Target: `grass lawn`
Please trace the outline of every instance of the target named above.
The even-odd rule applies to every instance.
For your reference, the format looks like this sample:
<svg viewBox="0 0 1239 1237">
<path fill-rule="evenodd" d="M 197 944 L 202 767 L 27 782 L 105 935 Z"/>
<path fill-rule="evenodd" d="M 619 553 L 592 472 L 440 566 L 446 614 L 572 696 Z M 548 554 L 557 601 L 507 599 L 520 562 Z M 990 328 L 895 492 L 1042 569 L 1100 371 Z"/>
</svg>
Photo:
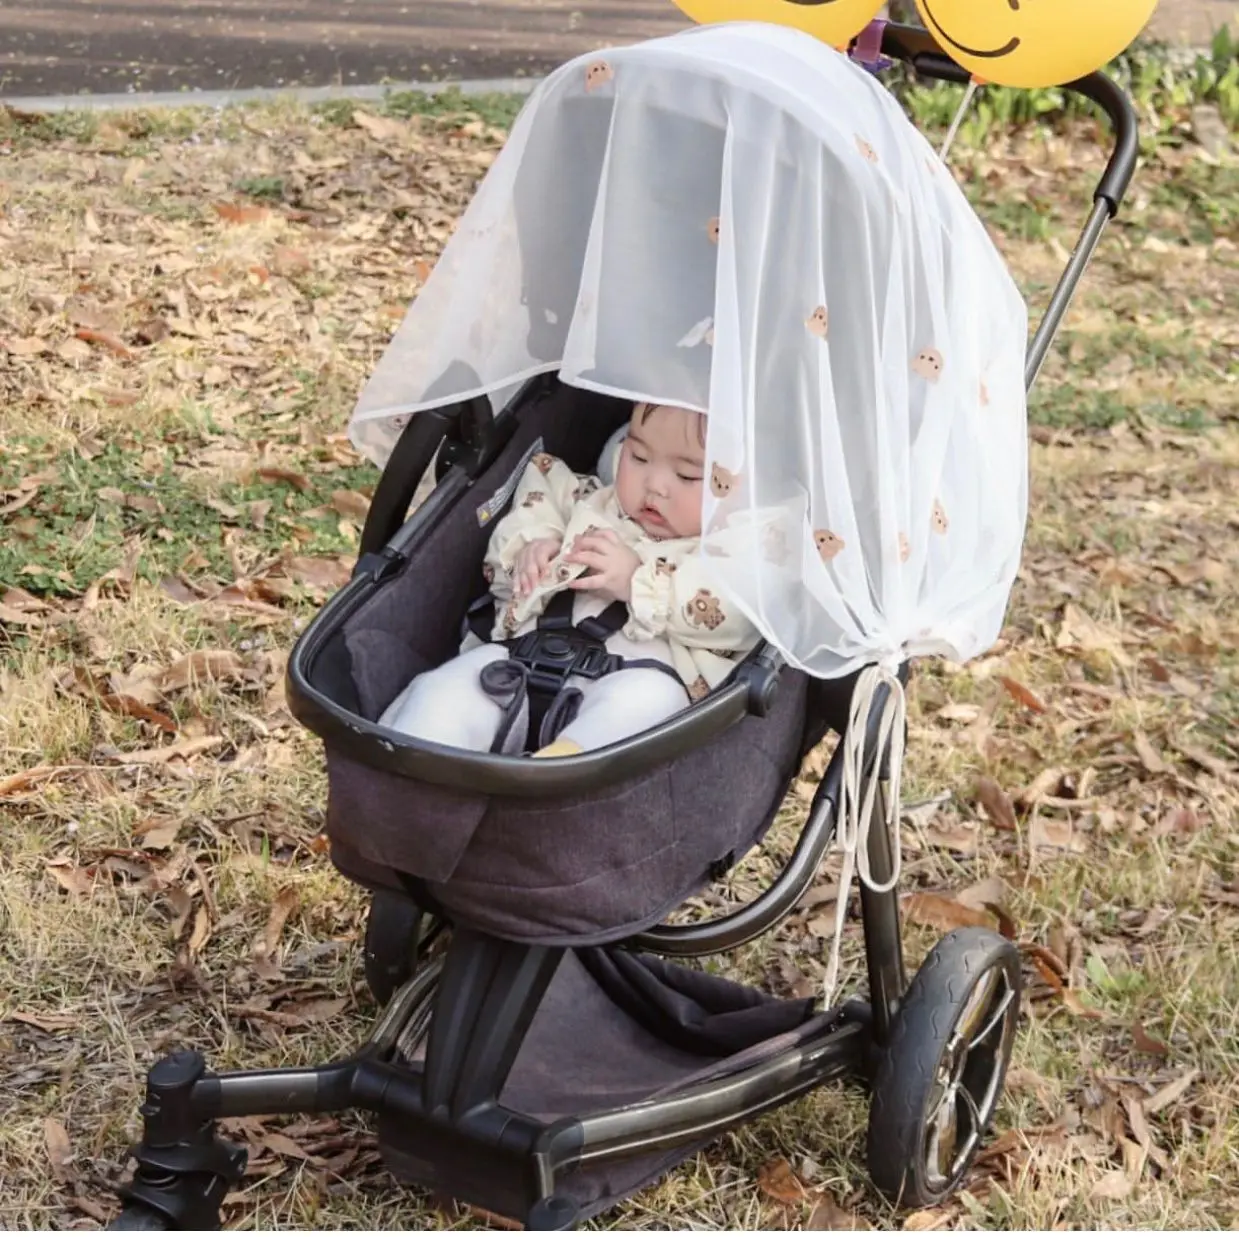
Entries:
<svg viewBox="0 0 1239 1237">
<path fill-rule="evenodd" d="M 282 664 L 299 628 L 347 574 L 375 477 L 342 436 L 350 404 L 499 144 L 512 106 L 493 99 L 478 114 L 405 105 L 356 116 L 342 105 L 39 120 L 0 114 L 0 1174 L 0 1227 L 93 1227 L 110 1215 L 148 1064 L 175 1045 L 198 1047 L 218 1069 L 323 1061 L 361 1038 L 376 1012 L 359 975 L 364 896 L 333 872 L 320 836 L 326 788 L 318 742 L 291 722 L 282 697 Z M 1144 161 L 1126 214 L 1108 235 L 1034 398 L 1033 518 L 1024 566 L 1001 643 L 967 668 L 927 662 L 913 677 L 904 835 L 909 957 L 914 964 L 946 924 L 995 915 L 1027 948 L 1028 999 L 997 1133 L 961 1197 L 943 1209 L 903 1218 L 877 1205 L 863 1174 L 864 1097 L 827 1089 L 725 1138 L 596 1226 L 786 1228 L 837 1221 L 881 1227 L 1229 1227 L 1239 1224 L 1239 745 L 1231 728 L 1239 722 L 1239 169 L 1169 144 Z M 333 1118 L 225 1122 L 250 1149 L 250 1171 L 225 1213 L 235 1227 L 479 1227 L 486 1221 L 398 1187 L 383 1169 L 365 1121 Z M 1066 133 L 1025 135 L 955 152 L 954 164 L 1037 309 L 1064 262 L 1101 165 L 1097 134 L 1085 121 Z M 784 991 L 821 980 L 835 864 L 779 933 L 721 961 L 722 968 Z M 825 753 L 813 753 L 781 823 L 713 899 L 749 894 L 788 849 Z M 845 972 L 860 982 L 859 922 L 845 936 Z"/>
</svg>

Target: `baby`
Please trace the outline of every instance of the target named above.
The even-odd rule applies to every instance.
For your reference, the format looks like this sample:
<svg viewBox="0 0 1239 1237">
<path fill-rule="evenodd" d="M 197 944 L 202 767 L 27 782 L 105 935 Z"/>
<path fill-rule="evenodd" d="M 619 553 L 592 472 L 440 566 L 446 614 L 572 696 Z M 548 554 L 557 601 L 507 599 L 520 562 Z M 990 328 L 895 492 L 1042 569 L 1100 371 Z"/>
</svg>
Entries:
<svg viewBox="0 0 1239 1237">
<path fill-rule="evenodd" d="M 575 474 L 561 461 L 547 454 L 535 456 L 522 475 L 509 512 L 493 531 L 483 568 L 497 606 L 492 641 L 508 641 L 533 629 L 553 594 L 574 591 L 573 623 L 597 616 L 617 601 L 627 606 L 627 623 L 605 641 L 608 650 L 629 660 L 660 663 L 674 673 L 650 665 L 626 667 L 593 681 L 575 677 L 569 682 L 583 694 L 578 714 L 537 757 L 565 756 L 600 747 L 654 726 L 706 694 L 727 676 L 736 660 L 757 644 L 758 632 L 739 611 L 722 603 L 699 553 L 706 418 L 699 413 L 670 405 L 636 404 L 620 451 L 613 487 Z M 504 711 L 479 686 L 483 668 L 508 656 L 505 646 L 468 637 L 459 656 L 414 680 L 388 708 L 379 723 L 415 737 L 472 750 L 492 749 Z"/>
</svg>

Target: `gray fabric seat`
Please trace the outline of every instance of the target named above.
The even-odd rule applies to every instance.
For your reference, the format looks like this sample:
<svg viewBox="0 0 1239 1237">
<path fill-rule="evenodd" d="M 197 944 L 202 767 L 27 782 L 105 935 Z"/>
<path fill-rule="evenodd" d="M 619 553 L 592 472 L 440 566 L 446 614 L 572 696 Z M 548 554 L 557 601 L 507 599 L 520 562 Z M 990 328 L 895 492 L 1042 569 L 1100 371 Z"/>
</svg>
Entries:
<svg viewBox="0 0 1239 1237">
<path fill-rule="evenodd" d="M 745 853 L 768 829 L 805 749 L 824 729 L 818 709 L 809 710 L 806 676 L 787 670 L 769 717 L 746 717 L 711 744 L 675 760 L 656 760 L 642 774 L 566 800 L 512 799 L 469 793 L 375 768 L 327 740 L 329 795 L 327 826 L 336 862 L 349 876 L 372 886 L 402 887 L 412 877 L 455 920 L 504 938 L 534 943 L 577 945 L 616 941 L 653 925 L 706 882 L 712 869 Z M 409 679 L 455 655 L 467 606 L 486 589 L 480 568 L 491 523 L 480 524 L 476 510 L 507 482 L 536 441 L 580 471 L 593 470 L 603 445 L 629 411 L 622 402 L 555 384 L 517 411 L 518 428 L 499 456 L 463 499 L 442 514 L 409 561 L 345 619 L 332 656 L 321 657 L 314 671 L 318 685 L 365 720 L 374 721 Z"/>
</svg>

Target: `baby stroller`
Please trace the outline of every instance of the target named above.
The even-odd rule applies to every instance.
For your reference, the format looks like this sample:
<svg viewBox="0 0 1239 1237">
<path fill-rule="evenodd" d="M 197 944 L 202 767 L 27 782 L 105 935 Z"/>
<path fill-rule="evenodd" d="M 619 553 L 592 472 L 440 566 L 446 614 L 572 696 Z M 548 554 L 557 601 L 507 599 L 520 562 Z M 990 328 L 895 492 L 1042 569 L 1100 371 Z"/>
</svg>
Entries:
<svg viewBox="0 0 1239 1237">
<path fill-rule="evenodd" d="M 946 1198 L 967 1174 L 1000 1097 L 1017 1021 L 1021 973 L 1016 949 L 997 934 L 966 928 L 942 938 L 909 983 L 902 958 L 893 814 L 903 723 L 890 704 L 901 691 L 903 658 L 856 690 L 882 652 L 845 637 L 866 624 L 819 581 L 814 601 L 779 610 L 782 561 L 735 581 L 771 633 L 718 689 L 655 729 L 566 760 L 455 751 L 404 738 L 374 722 L 405 682 L 454 654 L 465 612 L 486 591 L 480 568 L 489 522 L 502 512 L 525 460 L 544 450 L 589 473 L 630 408 L 617 354 L 691 311 L 695 296 L 723 304 L 720 288 L 679 286 L 626 320 L 621 341 L 602 349 L 608 306 L 582 292 L 580 269 L 607 265 L 573 201 L 575 177 L 598 193 L 611 159 L 646 150 L 612 103 L 631 65 L 647 73 L 649 114 L 693 121 L 644 197 L 638 237 L 662 237 L 652 220 L 695 167 L 720 106 L 735 137 L 707 156 L 723 168 L 765 157 L 777 184 L 803 185 L 804 164 L 788 156 L 812 122 L 795 79 L 830 73 L 871 100 L 883 92 L 860 69 L 803 35 L 739 25 L 704 29 L 564 67 L 534 99 L 575 91 L 548 129 L 522 117 L 511 141 L 579 155 L 558 181 L 518 174 L 461 223 L 474 252 L 513 257 L 460 304 L 421 294 L 442 331 L 428 362 L 415 364 L 399 337 L 373 380 L 358 438 L 388 459 L 370 511 L 354 577 L 304 632 L 289 661 L 289 700 L 298 719 L 324 740 L 329 778 L 328 832 L 336 868 L 373 892 L 365 942 L 365 978 L 384 1011 L 369 1040 L 347 1059 L 316 1067 L 213 1074 L 197 1052 L 176 1052 L 150 1069 L 136 1169 L 117 1228 L 212 1228 L 246 1157 L 215 1134 L 217 1118 L 362 1109 L 375 1114 L 382 1155 L 397 1177 L 541 1229 L 569 1229 L 662 1175 L 724 1131 L 838 1077 L 857 1077 L 872 1091 L 867 1168 L 876 1187 L 899 1206 L 920 1207 Z M 828 1003 L 777 998 L 683 963 L 750 943 L 793 911 L 840 831 L 857 846 L 869 996 Z M 1081 240 L 1013 380 L 994 375 L 981 404 L 1009 407 L 1021 435 L 1023 401 L 1107 221 L 1116 213 L 1135 166 L 1136 128 L 1129 102 L 1097 73 L 1071 85 L 1108 113 L 1117 139 Z M 832 729 L 841 736 L 787 867 L 758 899 L 716 920 L 667 925 L 668 913 L 735 864 L 766 833 L 803 758 Z M 665 352 L 675 397 L 709 407 L 711 444 L 727 430 L 720 374 L 730 339 L 752 338 L 780 382 L 786 369 L 753 322 L 717 313 Z M 886 25 L 880 48 L 930 79 L 968 80 L 922 29 Z M 924 346 L 913 357 L 918 441 L 964 360 Z M 969 650 L 994 636 L 977 617 L 900 639 L 903 651 Z M 739 198 L 711 224 L 720 280 L 745 281 Z M 935 313 L 933 279 L 948 281 L 963 306 L 961 264 L 984 250 L 979 228 L 907 294 Z M 524 307 L 518 361 L 503 353 L 507 339 L 471 336 L 477 322 L 505 322 L 511 296 Z M 945 521 L 933 499 L 935 529 L 901 542 L 893 563 L 931 562 Z M 873 199 L 897 249 L 905 216 L 888 169 Z M 784 453 L 748 479 L 767 499 L 794 463 Z M 855 317 L 831 307 L 831 345 L 859 347 Z M 867 535 L 850 526 L 820 549 L 823 566 Z M 988 542 L 1023 533 L 1017 494 L 1007 524 L 982 530 Z M 999 619 L 1014 572 L 1008 557 L 993 567 Z M 862 138 L 856 176 L 889 153 L 877 138 Z M 957 191 L 951 178 L 927 163 L 922 174 L 944 201 Z M 753 109 L 722 88 L 717 65 L 731 64 Z M 550 215 L 542 230 L 509 226 L 513 210 Z M 828 332 L 824 306 L 806 319 L 815 340 Z M 434 278 L 458 287 L 451 249 Z M 884 283 L 885 322 L 907 333 Z M 407 509 L 428 473 L 436 484 L 409 518 Z M 597 325 L 573 343 L 571 324 L 592 312 Z M 517 380 L 495 413 L 496 376 Z M 765 117 L 777 112 L 778 142 L 763 143 Z M 992 329 L 985 313 L 951 337 Z M 788 200 L 777 230 L 801 227 Z M 412 399 L 410 373 L 435 372 Z M 819 612 L 840 629 L 822 640 Z M 933 155 L 900 135 L 898 150 Z M 837 453 L 861 450 L 842 433 Z M 779 72 L 761 77 L 763 55 Z"/>
</svg>

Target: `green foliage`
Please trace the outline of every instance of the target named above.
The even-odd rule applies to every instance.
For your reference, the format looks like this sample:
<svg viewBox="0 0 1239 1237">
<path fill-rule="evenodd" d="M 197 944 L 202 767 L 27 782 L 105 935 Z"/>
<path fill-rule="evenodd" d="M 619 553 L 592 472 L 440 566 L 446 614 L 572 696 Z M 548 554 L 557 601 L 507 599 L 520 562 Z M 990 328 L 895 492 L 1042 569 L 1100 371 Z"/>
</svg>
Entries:
<svg viewBox="0 0 1239 1237">
<path fill-rule="evenodd" d="M 411 91 L 395 91 L 386 95 L 380 103 L 367 105 L 367 109 L 393 118 L 408 119 L 414 116 L 428 117 L 443 125 L 463 125 L 475 120 L 502 129 L 509 129 L 527 99 L 525 94 L 498 93 L 466 95 L 454 85 L 435 92 Z M 350 126 L 358 103 L 348 100 L 332 100 L 314 107 L 314 112 L 330 124 L 342 127 Z"/>
<path fill-rule="evenodd" d="M 1210 50 L 1188 58 L 1159 42 L 1140 40 L 1109 65 L 1105 71 L 1125 90 L 1135 105 L 1148 139 L 1155 141 L 1178 140 L 1193 105 L 1213 104 L 1229 127 L 1239 126 L 1239 41 L 1224 27 L 1215 37 Z M 1094 103 L 1060 87 L 1029 90 L 990 85 L 978 93 L 960 130 L 959 141 L 972 145 L 981 144 L 990 133 L 1021 126 L 1062 122 L 1098 115 Z M 920 82 L 906 65 L 892 68 L 888 82 L 918 125 L 929 130 L 945 130 L 958 110 L 965 88 L 956 84 Z"/>
<path fill-rule="evenodd" d="M 284 198 L 285 190 L 285 182 L 283 177 L 275 176 L 255 176 L 240 179 L 236 186 L 239 191 L 254 199 L 272 201 L 279 201 Z"/>
<path fill-rule="evenodd" d="M 165 438 L 159 469 L 153 471 L 129 446 L 113 441 L 93 458 L 53 453 L 49 443 L 37 438 L 10 437 L 0 461 L 0 490 L 15 490 L 24 476 L 38 472 L 46 477 L 32 502 L 10 517 L 6 536 L 0 540 L 0 579 L 44 595 L 75 595 L 123 562 L 127 540 L 141 538 L 143 549 L 137 574 L 153 582 L 194 560 L 201 571 L 226 584 L 234 575 L 224 535 L 230 525 L 244 528 L 247 542 L 272 559 L 296 545 L 298 554 L 330 554 L 356 551 L 340 532 L 338 515 L 329 507 L 332 490 L 354 488 L 372 482 L 372 471 L 363 465 L 304 475 L 304 492 L 280 481 L 252 480 L 219 484 L 204 482 L 192 463 L 202 439 L 193 431 Z M 252 514 L 249 503 L 271 503 L 261 522 Z"/>
</svg>

